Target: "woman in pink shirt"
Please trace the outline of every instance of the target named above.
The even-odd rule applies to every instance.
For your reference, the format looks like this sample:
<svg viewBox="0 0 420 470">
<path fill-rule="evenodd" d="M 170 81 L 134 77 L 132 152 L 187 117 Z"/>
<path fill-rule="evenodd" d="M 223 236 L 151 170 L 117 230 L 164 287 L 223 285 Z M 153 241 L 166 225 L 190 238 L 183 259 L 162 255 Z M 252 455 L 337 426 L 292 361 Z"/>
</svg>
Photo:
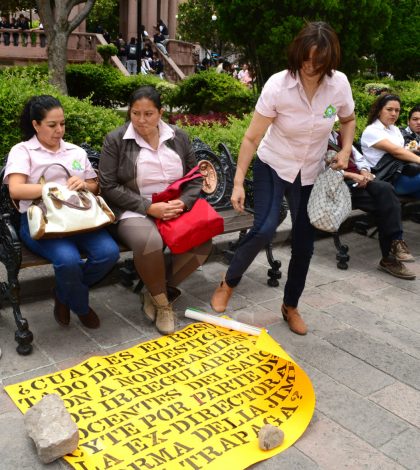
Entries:
<svg viewBox="0 0 420 470">
<path fill-rule="evenodd" d="M 279 224 L 283 197 L 287 197 L 292 219 L 292 252 L 281 310 L 284 318 L 293 332 L 303 335 L 307 333 L 307 328 L 297 309 L 299 299 L 304 288 L 314 244 L 314 231 L 307 214 L 307 204 L 315 179 L 322 169 L 329 136 L 337 116 L 340 121 L 343 148 L 336 156 L 332 167 L 336 169 L 346 168 L 351 151 L 355 127 L 354 105 L 350 85 L 345 75 L 336 70 L 340 59 L 340 48 L 337 36 L 330 26 L 322 21 L 306 24 L 288 48 L 288 69 L 273 75 L 266 83 L 259 98 L 251 123 L 245 134 L 240 150 L 231 201 L 236 210 L 243 211 L 245 196 L 243 183 L 246 173 L 256 151 L 257 155 L 253 167 L 255 224 L 238 247 L 223 280 L 212 296 L 211 305 L 216 312 L 224 312 L 234 289 L 257 254 L 272 238 Z"/>
<path fill-rule="evenodd" d="M 67 186 L 71 190 L 88 190 L 96 194 L 99 190 L 96 174 L 89 161 L 84 149 L 64 141 L 65 121 L 64 112 L 60 102 L 54 97 L 47 95 L 33 96 L 26 104 L 21 117 L 21 128 L 24 140 L 13 147 L 8 156 L 5 172 L 4 182 L 8 184 L 11 198 L 19 201 L 19 209 L 21 213 L 20 236 L 25 245 L 33 252 L 51 261 L 54 268 L 56 285 L 54 291 L 54 318 L 60 325 L 67 326 L 70 322 L 70 311 L 74 312 L 86 328 L 98 328 L 100 324 L 99 317 L 89 305 L 89 287 L 96 283 L 108 273 L 119 258 L 119 247 L 105 229 L 58 238 L 35 240 L 31 238 L 28 225 L 27 211 L 32 201 L 42 195 L 42 184 L 38 181 L 43 174 L 46 181 L 53 181 Z M 70 173 L 70 178 L 60 166 L 54 164 L 60 164 L 66 167 Z M 86 261 L 82 260 L 82 253 L 87 256 Z"/>
<path fill-rule="evenodd" d="M 119 240 L 133 251 L 134 265 L 147 290 L 143 297 L 143 310 L 146 316 L 155 323 L 157 330 L 162 334 L 174 333 L 175 327 L 175 315 L 172 308 L 172 302 L 180 293 L 176 286 L 206 261 L 212 247 L 211 240 L 182 254 L 170 254 L 166 259 L 163 251 L 165 246 L 154 220 L 159 219 L 168 220 L 178 217 L 185 211 L 191 209 L 201 192 L 202 182 L 196 179 L 182 186 L 181 198 L 167 202 L 152 203 L 152 194 L 161 192 L 171 183 L 179 179 L 197 165 L 195 155 L 186 133 L 180 129 L 167 124 L 161 119 L 163 111 L 159 93 L 153 86 L 143 86 L 134 92 L 129 100 L 128 122 L 106 136 L 103 147 L 100 162 L 100 179 L 102 193 L 117 216 L 118 223 L 114 229 Z"/>
</svg>

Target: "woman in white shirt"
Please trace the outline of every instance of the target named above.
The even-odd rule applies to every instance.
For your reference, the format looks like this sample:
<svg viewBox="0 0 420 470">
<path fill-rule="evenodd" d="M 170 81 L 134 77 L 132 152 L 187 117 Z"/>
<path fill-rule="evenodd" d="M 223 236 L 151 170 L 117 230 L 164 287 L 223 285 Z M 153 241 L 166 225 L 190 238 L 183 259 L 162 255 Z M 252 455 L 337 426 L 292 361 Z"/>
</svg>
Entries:
<svg viewBox="0 0 420 470">
<path fill-rule="evenodd" d="M 372 169 L 375 173 L 375 167 L 380 161 L 385 154 L 390 154 L 396 159 L 409 163 L 420 163 L 420 157 L 404 147 L 404 139 L 399 129 L 395 124 L 399 118 L 401 107 L 401 100 L 397 95 L 389 94 L 383 94 L 372 105 L 367 121 L 368 125 L 362 134 L 361 141 L 361 145 L 363 153 Z M 420 174 L 412 175 L 404 174 L 404 168 L 401 174 L 396 174 L 392 182 L 398 195 L 407 195 L 420 200 Z"/>
</svg>

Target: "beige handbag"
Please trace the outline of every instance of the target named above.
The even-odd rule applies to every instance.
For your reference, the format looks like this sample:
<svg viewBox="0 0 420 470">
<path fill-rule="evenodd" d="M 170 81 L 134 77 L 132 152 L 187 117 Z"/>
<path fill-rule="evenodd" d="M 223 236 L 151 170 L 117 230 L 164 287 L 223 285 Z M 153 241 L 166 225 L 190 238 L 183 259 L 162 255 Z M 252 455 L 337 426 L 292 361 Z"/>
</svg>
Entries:
<svg viewBox="0 0 420 470">
<path fill-rule="evenodd" d="M 318 176 L 315 182 L 309 198 L 307 209 L 308 214 L 311 224 L 320 230 L 328 232 L 337 232 L 341 224 L 348 216 L 351 212 L 352 208 L 351 197 L 349 189 L 344 181 L 343 171 L 337 170 L 328 167 L 325 171 Z"/>
<path fill-rule="evenodd" d="M 28 222 L 30 234 L 33 239 L 50 238 L 57 238 L 95 230 L 110 224 L 115 221 L 115 216 L 102 197 L 96 196 L 87 190 L 79 191 L 70 190 L 64 185 L 53 182 L 48 182 L 43 185 L 41 198 L 34 200 L 27 212 Z M 61 164 L 55 164 L 62 167 L 70 178 L 71 176 L 67 169 Z M 43 181 L 45 170 L 40 179 L 40 183 Z"/>
</svg>

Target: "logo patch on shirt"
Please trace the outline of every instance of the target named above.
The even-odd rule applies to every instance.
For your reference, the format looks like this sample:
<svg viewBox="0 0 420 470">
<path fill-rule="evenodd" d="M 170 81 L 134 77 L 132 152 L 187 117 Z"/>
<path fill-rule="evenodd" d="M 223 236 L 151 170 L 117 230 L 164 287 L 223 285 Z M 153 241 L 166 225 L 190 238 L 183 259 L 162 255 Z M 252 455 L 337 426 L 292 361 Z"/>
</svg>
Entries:
<svg viewBox="0 0 420 470">
<path fill-rule="evenodd" d="M 332 105 L 330 104 L 325 110 L 323 116 L 325 118 L 331 118 L 335 117 L 335 116 L 337 112 L 336 108 Z"/>
<path fill-rule="evenodd" d="M 72 165 L 72 169 L 75 170 L 79 171 L 83 170 L 82 166 L 79 160 L 73 160 Z"/>
</svg>

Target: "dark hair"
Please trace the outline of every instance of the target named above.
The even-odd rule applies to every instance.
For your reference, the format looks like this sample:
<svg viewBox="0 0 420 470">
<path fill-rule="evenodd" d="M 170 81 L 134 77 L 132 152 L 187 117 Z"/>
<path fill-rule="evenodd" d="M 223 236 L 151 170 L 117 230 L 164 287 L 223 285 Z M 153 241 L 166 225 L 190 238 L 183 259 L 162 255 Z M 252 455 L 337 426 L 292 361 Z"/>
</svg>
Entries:
<svg viewBox="0 0 420 470">
<path fill-rule="evenodd" d="M 380 111 L 384 108 L 389 101 L 397 101 L 401 104 L 401 100 L 398 95 L 390 94 L 385 93 L 379 96 L 374 102 L 371 107 L 369 112 L 367 121 L 367 125 L 371 124 L 379 118 Z"/>
<path fill-rule="evenodd" d="M 51 95 L 40 95 L 29 98 L 24 107 L 20 119 L 20 126 L 24 141 L 31 139 L 36 133 L 35 129 L 31 121 L 35 120 L 38 124 L 46 117 L 47 112 L 55 108 L 62 108 L 60 101 Z"/>
<path fill-rule="evenodd" d="M 288 49 L 288 68 L 294 78 L 297 72 L 302 68 L 303 62 L 309 59 L 311 48 L 315 46 L 316 50 L 313 60 L 316 73 L 320 74 L 320 82 L 325 75 L 331 76 L 333 70 L 337 69 L 340 62 L 340 45 L 336 32 L 326 23 L 321 21 L 319 22 L 310 22 L 299 32 L 290 45 Z"/>
<path fill-rule="evenodd" d="M 160 111 L 162 107 L 161 98 L 159 93 L 154 86 L 143 86 L 134 91 L 130 97 L 128 104 L 127 120 L 130 120 L 130 115 L 131 109 L 134 103 L 139 100 L 143 99 L 147 99 L 153 102 L 156 108 Z"/>
<path fill-rule="evenodd" d="M 409 111 L 408 117 L 408 120 L 410 120 L 412 116 L 415 112 L 420 112 L 420 104 L 416 105 Z"/>
</svg>

